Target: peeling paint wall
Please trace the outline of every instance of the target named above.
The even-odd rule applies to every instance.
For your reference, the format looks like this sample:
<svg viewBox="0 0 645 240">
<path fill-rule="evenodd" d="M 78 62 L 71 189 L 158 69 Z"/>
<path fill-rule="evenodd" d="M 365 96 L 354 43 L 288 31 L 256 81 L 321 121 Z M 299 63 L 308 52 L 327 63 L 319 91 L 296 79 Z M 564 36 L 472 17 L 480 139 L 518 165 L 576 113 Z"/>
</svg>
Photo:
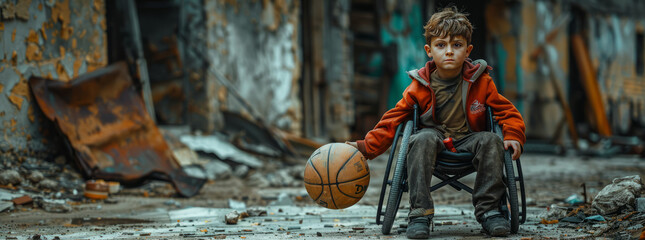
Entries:
<svg viewBox="0 0 645 240">
<path fill-rule="evenodd" d="M 209 67 L 204 81 L 207 94 L 217 97 L 214 99 L 207 99 L 214 111 L 227 110 L 249 114 L 259 117 L 268 125 L 299 134 L 301 117 L 300 102 L 297 93 L 300 74 L 300 63 L 298 37 L 300 2 L 296 0 L 265 0 L 263 1 L 204 1 L 204 7 L 206 14 L 206 51 Z M 253 108 L 250 113 L 230 92 L 235 91 L 245 99 Z M 234 89 L 227 89 L 220 81 L 230 82 Z M 216 79 L 217 75 L 208 73 L 211 71 L 219 72 L 225 79 Z"/>
<path fill-rule="evenodd" d="M 2 140 L 0 140 L 0 151 L 16 153 L 21 156 L 45 155 L 49 153 L 59 151 L 59 141 L 54 138 L 56 130 L 45 120 L 31 95 L 27 82 L 31 76 L 40 76 L 67 81 L 81 74 L 107 65 L 106 48 L 106 31 L 104 2 L 100 0 L 89 1 L 79 0 L 0 0 L 0 55 L 1 59 L 0 64 L 0 120 L 2 124 Z"/>
</svg>

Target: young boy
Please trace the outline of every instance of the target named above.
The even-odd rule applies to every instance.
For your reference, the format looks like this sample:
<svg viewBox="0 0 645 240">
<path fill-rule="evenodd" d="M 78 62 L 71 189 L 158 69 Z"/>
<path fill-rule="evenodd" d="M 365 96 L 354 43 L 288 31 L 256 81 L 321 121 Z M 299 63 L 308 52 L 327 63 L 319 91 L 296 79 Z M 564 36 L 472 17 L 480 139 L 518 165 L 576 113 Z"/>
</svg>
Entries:
<svg viewBox="0 0 645 240">
<path fill-rule="evenodd" d="M 367 133 L 364 140 L 347 143 L 358 148 L 365 157 L 372 159 L 386 151 L 392 143 L 396 126 L 410 119 L 413 113 L 413 105 L 418 104 L 421 115 L 419 121 L 421 129 L 411 136 L 407 158 L 407 166 L 410 200 L 409 222 L 406 234 L 408 238 L 429 238 L 429 225 L 434 213 L 433 202 L 429 191 L 437 153 L 446 149 L 442 141 L 445 137 L 452 137 L 455 141 L 454 145 L 457 150 L 474 153 L 473 166 L 478 169 L 472 197 L 476 218 L 486 232 L 493 236 L 506 236 L 510 231 L 510 224 L 499 211 L 499 203 L 505 191 L 505 185 L 502 179 L 503 169 L 503 149 L 511 149 L 514 161 L 520 157 L 525 139 L 525 126 L 520 114 L 510 101 L 498 93 L 493 81 L 487 72 L 486 62 L 482 62 L 475 65 L 467 59 L 474 46 L 470 44 L 473 28 L 466 16 L 453 7 L 444 9 L 434 14 L 424 27 L 426 41 L 425 52 L 431 58 L 422 69 L 407 72 L 413 81 L 403 93 L 403 97 L 394 108 L 386 112 L 374 129 Z M 503 141 L 493 133 L 486 131 L 485 106 L 490 106 L 505 135 Z"/>
</svg>

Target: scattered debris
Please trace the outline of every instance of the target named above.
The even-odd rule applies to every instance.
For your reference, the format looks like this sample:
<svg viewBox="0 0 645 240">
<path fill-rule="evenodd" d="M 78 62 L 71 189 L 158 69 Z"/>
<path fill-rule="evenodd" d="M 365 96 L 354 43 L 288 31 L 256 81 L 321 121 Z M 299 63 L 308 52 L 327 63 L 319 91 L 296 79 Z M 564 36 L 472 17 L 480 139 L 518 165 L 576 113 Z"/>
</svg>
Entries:
<svg viewBox="0 0 645 240">
<path fill-rule="evenodd" d="M 30 196 L 26 195 L 25 195 L 24 196 L 16 198 L 15 198 L 11 201 L 16 205 L 22 205 L 27 204 L 32 202 L 33 200 Z"/>
<path fill-rule="evenodd" d="M 2 212 L 13 207 L 14 204 L 12 202 L 0 201 L 0 212 Z"/>
<path fill-rule="evenodd" d="M 109 188 L 108 184 L 105 181 L 101 180 L 88 180 L 86 183 L 85 191 L 84 192 L 84 196 L 91 199 L 106 199 L 108 198 Z"/>
<path fill-rule="evenodd" d="M 184 135 L 180 137 L 181 142 L 182 142 L 188 146 L 193 150 L 214 154 L 219 159 L 230 161 L 232 161 L 238 164 L 243 164 L 253 168 L 260 168 L 264 165 L 262 162 L 253 156 L 245 152 L 239 150 L 233 145 L 220 137 L 215 135 L 201 136 Z"/>
<path fill-rule="evenodd" d="M 233 211 L 225 215 L 225 220 L 226 224 L 237 224 L 238 221 L 240 217 L 240 215 L 237 211 Z"/>
<path fill-rule="evenodd" d="M 603 215 L 607 215 L 618 211 L 622 208 L 630 209 L 634 209 L 634 203 L 642 188 L 642 183 L 639 175 L 635 175 L 614 179 L 612 183 L 601 190 L 594 199 L 592 205 L 597 210 Z"/>
<path fill-rule="evenodd" d="M 636 198 L 636 210 L 640 212 L 645 212 L 645 198 Z"/>
<path fill-rule="evenodd" d="M 265 208 L 257 207 L 250 207 L 252 208 L 248 208 L 246 212 L 247 212 L 250 217 L 262 216 L 266 216 L 267 214 L 267 212 Z"/>
<path fill-rule="evenodd" d="M 63 213 L 72 211 L 72 207 L 68 204 L 67 204 L 65 200 L 57 200 L 45 199 L 38 197 L 34 199 L 34 203 L 39 207 L 48 212 Z"/>
<path fill-rule="evenodd" d="M 58 189 L 58 183 L 59 182 L 48 179 L 44 179 L 38 183 L 38 187 L 40 187 L 40 188 L 54 191 Z"/>
<path fill-rule="evenodd" d="M 15 170 L 10 170 L 7 170 L 0 172 L 0 185 L 7 185 L 9 184 L 16 185 L 20 184 L 23 180 L 20 174 Z"/>
<path fill-rule="evenodd" d="M 34 183 L 38 183 L 44 179 L 44 175 L 39 171 L 37 170 L 33 170 L 27 178 L 32 182 Z"/>
<path fill-rule="evenodd" d="M 232 172 L 231 167 L 227 164 L 221 161 L 214 159 L 206 163 L 203 167 L 208 180 L 215 180 L 226 179 L 230 177 Z"/>
</svg>

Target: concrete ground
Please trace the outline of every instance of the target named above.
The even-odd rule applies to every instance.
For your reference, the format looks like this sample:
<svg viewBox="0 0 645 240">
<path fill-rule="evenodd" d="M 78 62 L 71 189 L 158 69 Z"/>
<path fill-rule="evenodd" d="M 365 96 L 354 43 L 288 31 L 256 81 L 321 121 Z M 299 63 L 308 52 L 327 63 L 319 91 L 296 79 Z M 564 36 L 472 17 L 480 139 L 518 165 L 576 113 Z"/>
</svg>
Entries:
<svg viewBox="0 0 645 240">
<path fill-rule="evenodd" d="M 258 189 L 247 185 L 243 180 L 232 178 L 227 180 L 208 183 L 198 196 L 189 199 L 158 197 L 146 197 L 135 194 L 119 194 L 106 201 L 73 205 L 73 211 L 66 213 L 48 213 L 38 208 L 24 207 L 0 213 L 0 237 L 8 239 L 31 239 L 38 234 L 43 239 L 157 239 L 161 238 L 238 239 L 283 239 L 287 238 L 310 239 L 350 239 L 354 238 L 387 239 L 405 239 L 404 229 L 408 206 L 406 193 L 390 236 L 381 234 L 381 226 L 375 224 L 375 216 L 386 159 L 382 157 L 370 161 L 371 179 L 368 191 L 358 204 L 343 210 L 331 210 L 317 206 L 306 194 L 304 187 Z M 614 178 L 632 175 L 642 175 L 645 171 L 645 159 L 632 157 L 596 158 L 569 157 L 525 154 L 522 158 L 529 206 L 527 222 L 521 226 L 518 234 L 510 235 L 508 239 L 547 239 L 592 238 L 603 225 L 580 227 L 563 224 L 540 224 L 540 214 L 544 214 L 548 205 L 555 203 L 560 203 L 572 194 L 582 194 L 584 182 L 589 199 Z M 480 232 L 481 228 L 474 218 L 469 195 L 463 191 L 456 191 L 446 187 L 433 194 L 437 206 L 431 239 L 473 239 L 490 238 Z M 227 202 L 230 197 L 238 203 L 244 202 L 246 207 L 259 207 L 266 210 L 266 215 L 246 217 L 233 225 L 224 224 L 224 216 L 234 210 Z M 471 185 L 475 176 L 470 176 L 464 182 Z M 605 234 L 598 237 L 609 238 L 615 236 Z M 245 211 L 244 206 L 238 206 L 240 212 Z"/>
</svg>

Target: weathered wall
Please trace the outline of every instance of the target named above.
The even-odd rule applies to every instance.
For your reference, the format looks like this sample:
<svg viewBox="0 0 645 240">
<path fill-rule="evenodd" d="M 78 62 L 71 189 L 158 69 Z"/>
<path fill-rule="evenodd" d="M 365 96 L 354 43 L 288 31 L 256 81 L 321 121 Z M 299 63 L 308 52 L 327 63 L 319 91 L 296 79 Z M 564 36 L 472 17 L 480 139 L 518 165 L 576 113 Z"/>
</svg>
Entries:
<svg viewBox="0 0 645 240">
<path fill-rule="evenodd" d="M 505 64 L 505 76 L 515 78 L 517 83 L 512 86 L 505 86 L 515 88 L 524 99 L 524 106 L 521 110 L 527 127 L 527 137 L 549 139 L 553 136 L 564 116 L 562 106 L 558 100 L 556 90 L 551 79 L 551 70 L 555 77 L 555 81 L 566 96 L 569 86 L 569 56 L 567 24 L 556 26 L 556 20 L 564 15 L 561 4 L 542 1 L 534 1 L 530 0 L 522 2 L 520 6 L 508 10 L 517 10 L 519 14 L 507 14 L 514 17 L 507 19 L 509 24 L 515 25 L 514 35 L 506 36 L 500 31 L 501 39 L 515 38 L 511 40 L 502 40 L 503 50 L 496 50 L 508 52 L 510 56 Z M 532 56 L 541 46 L 544 50 L 536 57 Z M 547 35 L 555 31 L 555 35 L 551 40 L 547 40 Z M 556 68 L 550 67 L 549 61 L 553 62 Z M 519 25 L 512 23 L 520 21 Z"/>
<path fill-rule="evenodd" d="M 325 1 L 325 19 L 323 31 L 324 40 L 322 51 L 325 65 L 324 74 L 325 80 L 329 87 L 327 108 L 328 110 L 327 120 L 330 138 L 338 141 L 349 140 L 349 126 L 354 123 L 354 106 L 351 96 L 351 81 L 353 78 L 353 59 L 351 46 L 352 40 L 351 33 L 349 30 L 349 18 L 350 2 L 341 0 Z"/>
<path fill-rule="evenodd" d="M 49 123 L 44 119 L 31 95 L 27 82 L 30 77 L 36 75 L 67 81 L 81 74 L 106 65 L 107 61 L 106 53 L 105 16 L 104 2 L 100 0 L 89 1 L 73 0 L 0 0 L 1 17 L 0 22 L 0 91 L 0 122 L 2 122 L 2 137 L 0 141 L 0 151 L 16 153 L 21 156 L 34 155 L 58 151 L 58 141 L 53 138 L 55 131 Z"/>
<path fill-rule="evenodd" d="M 266 124 L 296 133 L 300 133 L 301 109 L 297 93 L 300 70 L 298 35 L 300 1 L 265 0 L 263 1 L 204 1 L 205 18 L 206 22 L 205 33 L 206 54 L 209 64 L 205 76 L 204 87 L 207 93 L 215 97 L 215 99 L 207 98 L 208 108 L 216 111 L 227 110 L 249 114 L 262 119 Z M 253 108 L 250 113 L 235 97 L 233 91 L 237 91 Z M 221 81 L 228 82 L 232 85 L 230 89 L 223 85 Z M 217 75 L 210 72 L 219 72 L 224 79 L 217 79 Z"/>
<path fill-rule="evenodd" d="M 645 75 L 636 73 L 637 56 L 637 44 L 644 45 L 643 38 L 637 43 L 637 32 L 643 33 L 643 27 L 645 23 L 645 17 L 632 18 L 617 14 L 608 14 L 591 13 L 586 21 L 589 28 L 587 37 L 589 53 L 597 76 L 606 111 L 615 133 L 629 135 L 630 127 L 639 121 L 645 127 L 645 91 Z"/>
</svg>

